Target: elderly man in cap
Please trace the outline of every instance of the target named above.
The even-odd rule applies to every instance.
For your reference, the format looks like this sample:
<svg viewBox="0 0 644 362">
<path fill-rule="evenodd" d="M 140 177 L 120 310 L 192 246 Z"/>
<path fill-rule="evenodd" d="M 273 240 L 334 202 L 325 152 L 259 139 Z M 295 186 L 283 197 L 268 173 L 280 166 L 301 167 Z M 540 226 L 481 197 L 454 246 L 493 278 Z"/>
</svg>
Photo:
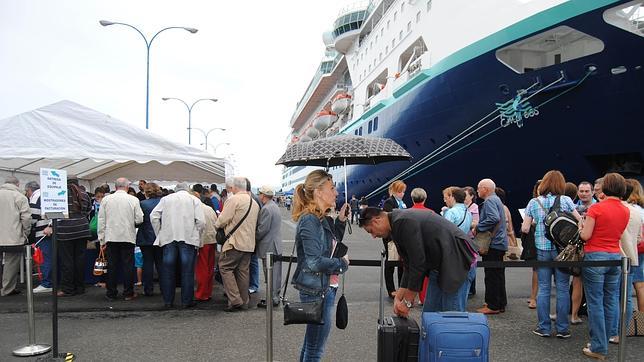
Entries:
<svg viewBox="0 0 644 362">
<path fill-rule="evenodd" d="M 423 310 L 427 312 L 446 311 L 465 311 L 470 283 L 475 276 L 476 258 L 476 248 L 471 239 L 453 223 L 439 215 L 422 210 L 412 209 L 394 209 L 390 213 L 374 207 L 368 207 L 361 212 L 358 224 L 375 238 L 390 238 L 395 243 L 403 264 L 403 274 L 401 283 L 394 300 L 394 314 L 407 317 L 417 294 L 421 289 L 424 277 L 429 275 L 429 286 Z"/>
<path fill-rule="evenodd" d="M 273 201 L 274 191 L 270 186 L 262 186 L 259 190 L 259 199 L 263 206 L 259 213 L 256 230 L 256 248 L 255 252 L 258 258 L 262 258 L 262 264 L 265 280 L 267 279 L 266 270 L 266 254 L 270 252 L 276 255 L 281 255 L 282 251 L 281 224 L 281 214 L 278 205 Z M 278 306 L 282 271 L 281 266 L 281 262 L 277 261 L 274 265 L 272 284 L 273 284 L 272 301 L 274 306 Z M 262 300 L 256 305 L 260 308 L 266 308 L 267 300 Z"/>
<path fill-rule="evenodd" d="M 12 246 L 25 244 L 31 229 L 31 215 L 28 198 L 20 192 L 18 179 L 13 176 L 8 176 L 5 180 L 4 184 L 0 186 L 0 246 Z M 0 296 L 6 296 L 20 294 L 16 288 L 22 251 L 10 252 L 4 252 L 4 268 L 2 278 L 2 288 L 0 292 Z"/>
<path fill-rule="evenodd" d="M 181 264 L 181 300 L 183 308 L 189 308 L 194 306 L 194 280 L 195 260 L 197 249 L 201 246 L 200 237 L 200 232 L 205 225 L 205 218 L 200 199 L 191 194 L 187 183 L 182 182 L 176 185 L 175 192 L 162 198 L 158 205 L 154 208 L 150 215 L 150 219 L 157 238 L 154 244 L 163 248 L 163 271 L 161 275 L 161 290 L 166 308 L 171 308 L 174 301 L 176 284 L 175 277 L 175 268 L 178 259 Z"/>
</svg>

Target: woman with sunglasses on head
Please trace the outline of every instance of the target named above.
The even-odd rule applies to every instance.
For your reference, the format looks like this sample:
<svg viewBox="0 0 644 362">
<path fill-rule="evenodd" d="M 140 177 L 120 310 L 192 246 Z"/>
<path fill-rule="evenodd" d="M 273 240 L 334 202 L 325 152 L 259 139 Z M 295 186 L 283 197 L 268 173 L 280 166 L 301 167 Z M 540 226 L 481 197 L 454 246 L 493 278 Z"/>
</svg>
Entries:
<svg viewBox="0 0 644 362">
<path fill-rule="evenodd" d="M 323 325 L 307 324 L 305 337 L 300 355 L 300 361 L 319 361 L 323 358 L 325 344 L 333 324 L 331 319 L 339 280 L 338 275 L 346 271 L 349 264 L 348 254 L 338 258 L 333 258 L 332 253 L 335 246 L 343 238 L 346 222 L 347 203 L 341 207 L 338 217 L 334 220 L 326 214 L 335 206 L 337 192 L 330 174 L 322 170 L 315 170 L 308 174 L 304 183 L 296 187 L 294 196 L 292 217 L 297 223 L 295 242 L 297 250 L 297 266 L 293 276 L 293 283 L 299 292 L 301 302 L 311 302 L 323 299 Z"/>
</svg>

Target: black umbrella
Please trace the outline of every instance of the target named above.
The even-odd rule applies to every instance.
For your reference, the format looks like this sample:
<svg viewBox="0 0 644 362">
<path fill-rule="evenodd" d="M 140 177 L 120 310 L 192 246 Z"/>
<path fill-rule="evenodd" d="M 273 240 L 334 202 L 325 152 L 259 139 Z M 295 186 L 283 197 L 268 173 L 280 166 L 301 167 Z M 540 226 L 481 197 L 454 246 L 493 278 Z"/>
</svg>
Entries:
<svg viewBox="0 0 644 362">
<path fill-rule="evenodd" d="M 410 160 L 411 156 L 408 152 L 393 140 L 385 138 L 367 137 L 347 135 L 339 135 L 307 142 L 301 142 L 290 145 L 276 164 L 282 164 L 288 167 L 304 165 L 328 167 L 355 164 L 375 164 L 392 161 Z"/>
<path fill-rule="evenodd" d="M 411 160 L 411 156 L 406 150 L 393 140 L 387 138 L 367 137 L 348 135 L 337 135 L 308 142 L 301 142 L 290 145 L 276 164 L 282 164 L 288 167 L 295 166 L 320 166 L 328 168 L 334 166 L 344 165 L 344 183 L 345 203 L 348 202 L 346 164 L 376 164 L 393 161 Z"/>
</svg>

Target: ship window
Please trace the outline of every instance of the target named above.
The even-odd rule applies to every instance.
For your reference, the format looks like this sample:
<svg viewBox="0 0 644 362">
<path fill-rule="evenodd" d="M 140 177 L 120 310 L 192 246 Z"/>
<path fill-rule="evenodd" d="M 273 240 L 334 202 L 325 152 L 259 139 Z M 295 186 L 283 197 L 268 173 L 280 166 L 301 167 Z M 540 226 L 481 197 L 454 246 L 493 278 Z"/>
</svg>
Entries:
<svg viewBox="0 0 644 362">
<path fill-rule="evenodd" d="M 401 73 L 405 71 L 412 71 L 422 66 L 419 59 L 421 55 L 427 51 L 427 47 L 422 37 L 420 37 L 412 44 L 400 55 L 399 60 L 399 69 Z"/>
<path fill-rule="evenodd" d="M 385 69 L 367 86 L 367 97 L 368 99 L 374 96 L 380 92 L 387 82 L 387 77 L 388 71 L 389 70 Z"/>
<path fill-rule="evenodd" d="M 384 32 L 384 29 L 381 28 L 380 32 L 380 36 L 382 37 Z"/>
<path fill-rule="evenodd" d="M 604 47 L 604 43 L 600 40 L 594 37 L 567 26 L 559 26 L 526 39 L 521 40 L 496 51 L 496 56 L 498 60 L 519 74 L 566 62 L 603 51 Z"/>
<path fill-rule="evenodd" d="M 372 131 L 373 121 L 369 121 L 368 126 L 368 133 L 369 135 Z"/>
<path fill-rule="evenodd" d="M 362 136 L 362 127 L 360 127 L 359 130 L 358 135 L 361 136 Z"/>
<path fill-rule="evenodd" d="M 410 32 L 411 30 L 411 24 L 412 26 L 411 20 L 409 23 L 408 21 L 407 27 L 407 31 Z"/>
<path fill-rule="evenodd" d="M 390 22 L 388 19 L 387 23 L 386 28 L 387 26 L 387 30 L 388 30 L 390 26 Z"/>
<path fill-rule="evenodd" d="M 603 17 L 606 22 L 621 29 L 635 34 L 644 37 L 644 1 L 639 0 L 637 1 L 632 1 L 607 10 L 603 13 Z"/>
<path fill-rule="evenodd" d="M 400 9 L 401 13 L 404 11 L 404 7 L 405 3 L 403 3 L 405 2 L 401 3 L 401 11 Z"/>
<path fill-rule="evenodd" d="M 357 128 L 354 132 L 354 133 L 357 137 L 358 133 L 358 129 Z"/>
<path fill-rule="evenodd" d="M 426 4 L 427 8 L 427 12 L 429 12 L 431 10 L 432 4 L 432 0 L 428 0 Z"/>
<path fill-rule="evenodd" d="M 375 132 L 378 128 L 378 117 L 375 117 L 373 121 L 373 131 Z"/>
<path fill-rule="evenodd" d="M 392 49 L 395 47 L 395 40 L 396 42 L 395 38 L 393 38 L 391 43 Z"/>
<path fill-rule="evenodd" d="M 402 29 L 399 33 L 399 40 L 402 40 L 403 36 L 403 32 Z"/>
<path fill-rule="evenodd" d="M 394 23 L 397 19 L 397 12 L 394 12 L 394 18 L 393 16 Z"/>
<path fill-rule="evenodd" d="M 416 15 L 416 23 L 419 23 L 421 18 L 421 13 L 419 10 Z"/>
</svg>

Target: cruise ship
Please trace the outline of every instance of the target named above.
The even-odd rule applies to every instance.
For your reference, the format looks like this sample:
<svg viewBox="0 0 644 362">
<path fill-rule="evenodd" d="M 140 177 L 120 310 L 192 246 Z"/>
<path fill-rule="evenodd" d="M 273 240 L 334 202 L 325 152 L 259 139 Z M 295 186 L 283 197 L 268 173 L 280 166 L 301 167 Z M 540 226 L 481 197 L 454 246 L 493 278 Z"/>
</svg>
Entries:
<svg viewBox="0 0 644 362">
<path fill-rule="evenodd" d="M 436 210 L 443 204 L 441 192 L 447 186 L 475 186 L 481 178 L 491 178 L 505 190 L 512 208 L 524 207 L 531 196 L 533 184 L 549 169 L 559 169 L 572 182 L 591 181 L 609 171 L 641 179 L 644 130 L 644 1 L 588 0 L 384 0 L 359 3 L 343 9 L 323 37 L 325 56 L 289 121 L 292 131 L 288 144 L 341 134 L 392 138 L 414 156 L 411 162 L 348 166 L 348 195 L 367 196 L 370 204 L 377 204 L 393 180 L 402 179 L 411 188 L 422 187 L 429 193 L 428 205 Z M 300 166 L 283 169 L 282 190 L 289 193 L 313 168 Z M 344 188 L 343 169 L 332 168 L 337 188 L 342 195 Z M 405 203 L 411 203 L 407 192 Z"/>
</svg>

